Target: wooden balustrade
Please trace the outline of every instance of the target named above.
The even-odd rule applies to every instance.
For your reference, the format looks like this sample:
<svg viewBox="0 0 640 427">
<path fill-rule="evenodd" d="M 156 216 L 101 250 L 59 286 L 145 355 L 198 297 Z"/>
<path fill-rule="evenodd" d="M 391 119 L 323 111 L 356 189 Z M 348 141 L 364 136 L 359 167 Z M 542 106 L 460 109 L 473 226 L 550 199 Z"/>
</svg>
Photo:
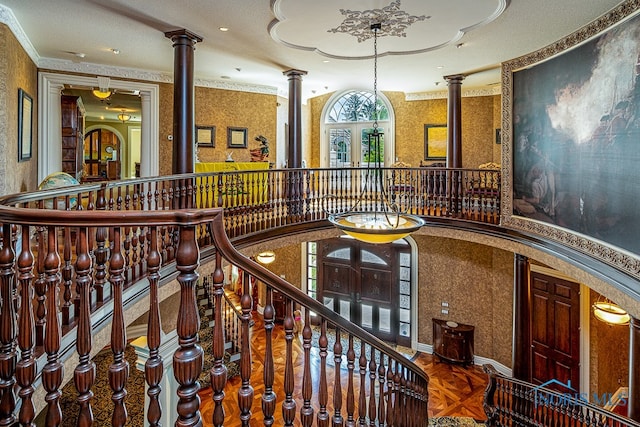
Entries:
<svg viewBox="0 0 640 427">
<path fill-rule="evenodd" d="M 489 376 L 489 382 L 485 391 L 484 406 L 488 419 L 487 426 L 561 426 L 584 427 L 600 426 L 615 427 L 640 427 L 640 423 L 607 410 L 588 402 L 588 397 L 569 390 L 563 393 L 515 379 L 506 377 L 497 372 L 493 366 L 484 364 L 483 369 Z"/>
<path fill-rule="evenodd" d="M 95 331 L 105 323 L 93 313 L 106 304 L 113 304 L 110 341 L 114 359 L 108 370 L 114 405 L 112 425 L 124 425 L 129 417 L 125 401 L 129 367 L 124 359 L 125 331 L 124 313 L 130 301 L 127 296 L 143 280 L 149 297 L 148 358 L 144 368 L 148 389 L 147 422 L 157 426 L 164 410 L 177 415 L 177 425 L 197 425 L 200 419 L 197 379 L 202 368 L 202 350 L 198 343 L 199 314 L 195 294 L 201 251 L 208 246 L 215 247 L 212 289 L 213 307 L 223 307 L 224 291 L 223 258 L 268 285 L 264 318 L 266 336 L 261 416 L 266 426 L 274 423 L 277 395 L 283 399 L 282 415 L 286 425 L 360 424 L 414 426 L 427 424 L 427 377 L 412 363 L 357 326 L 346 321 L 266 269 L 238 253 L 228 239 L 298 223 L 324 219 L 329 211 L 344 211 L 361 198 L 361 209 L 373 209 L 375 197 L 361 191 L 364 169 L 303 169 L 174 176 L 86 185 L 3 197 L 0 202 L 0 425 L 32 425 L 37 410 L 46 410 L 46 426 L 57 426 L 62 416 L 59 403 L 62 383 L 73 376 L 80 408 L 77 425 L 91 425 L 95 366 L 90 359 Z M 402 210 L 425 216 L 443 216 L 497 224 L 499 216 L 499 178 L 484 171 L 420 169 L 385 169 L 376 189 Z M 250 324 L 251 300 L 248 281 L 243 284 L 239 322 L 235 331 L 225 330 L 224 310 L 214 310 L 213 365 L 210 372 L 215 407 L 211 421 L 218 427 L 225 423 L 223 400 L 231 398 L 238 402 L 242 424 L 248 425 L 259 409 L 252 406 L 255 384 L 251 384 Z M 159 397 L 165 363 L 158 352 L 161 344 L 158 288 L 166 282 L 160 271 L 176 271 L 180 290 L 180 307 L 177 325 L 179 345 L 172 360 L 180 399 L 176 408 L 162 408 Z M 285 360 L 283 389 L 274 388 L 273 328 L 275 320 L 273 289 L 285 295 Z M 240 370 L 242 384 L 238 396 L 225 396 L 224 335 L 236 333 L 241 355 Z M 293 383 L 293 304 L 304 307 L 302 384 Z M 75 331 L 76 368 L 66 376 L 63 365 L 72 354 L 66 341 Z M 310 310 L 322 317 L 320 338 L 313 338 L 309 314 Z M 33 401 L 38 377 L 46 394 L 43 402 Z M 319 370 L 314 367 L 313 347 L 319 348 Z M 326 367 L 331 361 L 335 367 L 333 378 L 329 378 Z M 346 365 L 347 378 L 339 376 L 342 363 Z M 330 332 L 337 338 L 330 347 L 327 336 Z M 321 385 L 315 396 L 312 383 Z"/>
</svg>

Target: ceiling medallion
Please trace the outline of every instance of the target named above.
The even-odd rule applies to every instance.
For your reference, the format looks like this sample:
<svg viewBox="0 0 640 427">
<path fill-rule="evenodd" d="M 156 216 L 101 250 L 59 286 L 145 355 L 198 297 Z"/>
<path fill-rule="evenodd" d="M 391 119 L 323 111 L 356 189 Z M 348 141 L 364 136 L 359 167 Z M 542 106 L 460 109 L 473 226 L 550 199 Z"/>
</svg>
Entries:
<svg viewBox="0 0 640 427">
<path fill-rule="evenodd" d="M 402 37 L 406 37 L 406 30 L 409 26 L 418 21 L 423 21 L 431 17 L 425 15 L 419 16 L 409 15 L 407 12 L 400 10 L 400 0 L 394 0 L 389 5 L 379 9 L 356 11 L 340 9 L 340 12 L 346 17 L 338 27 L 328 30 L 328 32 L 335 33 L 346 33 L 356 37 L 358 42 L 362 42 L 372 37 L 371 26 L 372 23 L 384 23 L 384 26 L 379 31 L 378 37 L 391 36 Z"/>
</svg>

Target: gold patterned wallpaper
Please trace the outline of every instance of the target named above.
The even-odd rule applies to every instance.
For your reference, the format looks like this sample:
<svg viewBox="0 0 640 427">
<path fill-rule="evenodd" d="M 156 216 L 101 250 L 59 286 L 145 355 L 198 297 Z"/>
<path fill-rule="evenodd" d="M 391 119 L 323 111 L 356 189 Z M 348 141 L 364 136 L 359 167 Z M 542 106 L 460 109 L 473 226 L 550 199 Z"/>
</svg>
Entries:
<svg viewBox="0 0 640 427">
<path fill-rule="evenodd" d="M 269 95 L 210 88 L 195 87 L 195 126 L 216 126 L 215 147 L 198 147 L 198 157 L 201 162 L 225 162 L 227 152 L 232 152 L 232 156 L 235 161 L 244 162 L 250 161 L 249 149 L 256 148 L 260 145 L 254 138 L 259 135 L 265 136 L 269 142 L 270 150 L 269 160 L 274 161 L 277 148 L 276 137 L 277 115 L 277 96 Z M 173 84 L 160 84 L 160 175 L 168 175 L 172 173 L 172 162 L 173 142 L 168 140 L 168 136 L 173 134 Z M 247 128 L 247 148 L 227 148 L 227 127 L 238 127 Z"/>
<path fill-rule="evenodd" d="M 475 354 L 493 359 L 507 366 L 511 366 L 513 291 L 513 253 L 476 243 L 431 236 L 416 235 L 415 239 L 418 246 L 419 258 L 419 333 L 418 342 L 432 344 L 432 317 L 475 326 Z M 442 302 L 448 303 L 449 315 L 441 314 Z"/>
<path fill-rule="evenodd" d="M 395 134 L 396 156 L 398 160 L 419 167 L 421 160 L 425 163 L 432 163 L 424 160 L 424 124 L 447 124 L 447 99 L 442 99 L 411 101 L 406 101 L 404 92 L 383 92 L 392 105 L 395 116 Z M 463 151 L 462 160 L 464 168 L 475 168 L 480 164 L 492 161 L 500 162 L 500 146 L 495 143 L 495 129 L 499 127 L 500 120 L 500 96 L 484 96 L 480 97 L 462 97 L 462 119 Z M 321 141 L 320 128 L 323 107 L 333 94 L 327 94 L 310 99 L 312 121 L 310 159 L 311 167 L 319 167 L 320 163 L 319 141 Z"/>
<path fill-rule="evenodd" d="M 26 53 L 9 28 L 5 24 L 0 24 L 0 79 L 0 86 L 4 95 L 0 98 L 0 116 L 4 118 L 0 122 L 0 150 L 3 154 L 0 164 L 0 195 L 28 191 L 33 191 L 37 189 L 37 137 L 37 113 L 38 109 L 37 98 L 37 67 Z M 18 162 L 18 91 L 21 87 L 33 99 L 32 134 L 32 156 L 30 160 Z"/>
</svg>

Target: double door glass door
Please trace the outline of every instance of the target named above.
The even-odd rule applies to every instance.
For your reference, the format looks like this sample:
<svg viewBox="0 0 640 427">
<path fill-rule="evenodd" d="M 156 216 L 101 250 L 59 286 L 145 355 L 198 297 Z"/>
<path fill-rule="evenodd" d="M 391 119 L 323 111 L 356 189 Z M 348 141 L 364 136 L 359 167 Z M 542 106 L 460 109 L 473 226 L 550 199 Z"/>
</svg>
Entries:
<svg viewBox="0 0 640 427">
<path fill-rule="evenodd" d="M 327 307 L 346 319 L 358 325 L 386 341 L 395 342 L 398 336 L 399 317 L 397 275 L 395 271 L 398 248 L 388 244 L 385 248 L 345 239 L 329 239 L 318 243 L 318 258 L 322 263 L 318 273 L 318 299 Z"/>
</svg>

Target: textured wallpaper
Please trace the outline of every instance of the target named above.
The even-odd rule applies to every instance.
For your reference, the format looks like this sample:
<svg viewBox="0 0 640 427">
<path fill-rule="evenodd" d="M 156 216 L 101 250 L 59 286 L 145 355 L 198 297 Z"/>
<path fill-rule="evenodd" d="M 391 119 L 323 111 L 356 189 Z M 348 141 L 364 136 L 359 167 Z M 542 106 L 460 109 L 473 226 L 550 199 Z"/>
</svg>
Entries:
<svg viewBox="0 0 640 427">
<path fill-rule="evenodd" d="M 507 366 L 511 367 L 513 285 L 513 253 L 475 243 L 445 238 L 415 235 L 419 253 L 419 342 L 432 344 L 432 317 L 475 326 L 475 354 L 493 359 Z M 441 314 L 442 302 L 448 303 L 449 315 Z"/>
<path fill-rule="evenodd" d="M 37 69 L 35 65 L 6 25 L 0 23 L 0 79 L 0 91 L 2 95 L 0 99 L 0 150 L 3 154 L 0 163 L 0 194 L 4 195 L 18 192 L 33 191 L 37 189 L 37 137 L 37 113 L 38 109 L 37 98 Z M 18 163 L 18 91 L 20 87 L 33 99 L 32 134 L 32 159 Z"/>
<path fill-rule="evenodd" d="M 395 134 L 396 156 L 398 160 L 417 167 L 424 158 L 424 124 L 447 124 L 447 99 L 412 101 L 406 101 L 404 92 L 384 92 L 394 110 L 396 125 Z M 500 156 L 500 146 L 495 143 L 495 129 L 500 125 L 500 96 L 488 96 L 486 97 L 468 97 L 462 98 L 462 121 L 463 151 L 462 160 L 464 168 L 476 168 L 479 164 L 491 161 L 499 162 Z M 320 123 L 324 106 L 333 94 L 326 94 L 309 100 L 312 116 L 311 145 L 309 155 L 313 167 L 318 167 L 320 163 Z"/>
</svg>

